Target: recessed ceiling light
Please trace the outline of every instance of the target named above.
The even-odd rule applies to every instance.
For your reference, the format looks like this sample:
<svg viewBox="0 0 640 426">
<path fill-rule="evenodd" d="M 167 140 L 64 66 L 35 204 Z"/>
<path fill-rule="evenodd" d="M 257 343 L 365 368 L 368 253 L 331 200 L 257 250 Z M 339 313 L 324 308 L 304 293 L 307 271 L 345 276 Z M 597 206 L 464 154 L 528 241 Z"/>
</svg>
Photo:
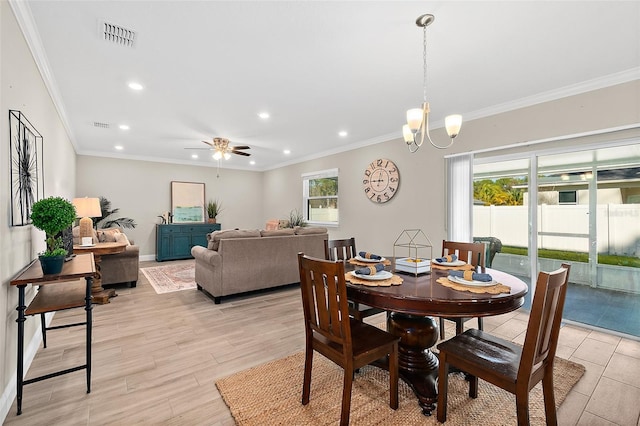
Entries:
<svg viewBox="0 0 640 426">
<path fill-rule="evenodd" d="M 115 148 L 117 150 L 122 150 L 124 149 L 123 146 L 119 145 L 116 145 Z"/>
<path fill-rule="evenodd" d="M 251 160 L 250 163 L 250 165 L 255 165 L 256 164 L 254 160 Z"/>
<path fill-rule="evenodd" d="M 284 154 L 288 155 L 292 152 L 288 149 L 285 149 L 283 152 Z"/>
<path fill-rule="evenodd" d="M 138 91 L 143 89 L 143 87 L 140 83 L 134 82 L 130 82 L 127 86 L 133 90 L 134 90 Z"/>
<path fill-rule="evenodd" d="M 198 158 L 198 155 L 197 154 L 193 154 L 192 153 L 191 158 L 196 159 Z"/>
<path fill-rule="evenodd" d="M 348 136 L 348 132 L 343 130 L 344 131 L 341 131 L 337 134 L 341 137 L 345 137 Z"/>
<path fill-rule="evenodd" d="M 263 119 L 264 120 L 268 119 L 270 116 L 271 115 L 267 112 L 261 112 L 259 113 L 258 114 L 259 118 Z"/>
<path fill-rule="evenodd" d="M 120 126 L 119 124 L 119 128 L 122 130 L 129 130 L 130 128 L 131 127 L 125 124 L 121 124 Z"/>
</svg>

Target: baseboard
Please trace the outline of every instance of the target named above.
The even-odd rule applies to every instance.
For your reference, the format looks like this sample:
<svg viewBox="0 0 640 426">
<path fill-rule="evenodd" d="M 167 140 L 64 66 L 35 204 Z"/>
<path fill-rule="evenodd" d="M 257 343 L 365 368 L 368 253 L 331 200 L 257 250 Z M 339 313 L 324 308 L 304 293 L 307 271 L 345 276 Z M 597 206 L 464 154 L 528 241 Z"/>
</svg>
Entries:
<svg viewBox="0 0 640 426">
<path fill-rule="evenodd" d="M 14 371 L 4 390 L 0 398 L 0 417 L 3 424 L 11 408 L 13 401 L 16 397 L 17 393 L 16 385 L 17 379 L 17 372 Z M 38 327 L 31 340 L 24 349 L 24 373 L 26 374 L 39 348 L 42 341 L 42 333 L 39 316 L 35 316 L 38 320 Z M 55 313 L 53 312 L 45 314 L 46 326 L 50 325 Z"/>
<path fill-rule="evenodd" d="M 152 255 L 143 255 L 139 256 L 139 260 L 142 261 L 154 261 L 156 258 L 155 254 L 150 254 Z"/>
</svg>

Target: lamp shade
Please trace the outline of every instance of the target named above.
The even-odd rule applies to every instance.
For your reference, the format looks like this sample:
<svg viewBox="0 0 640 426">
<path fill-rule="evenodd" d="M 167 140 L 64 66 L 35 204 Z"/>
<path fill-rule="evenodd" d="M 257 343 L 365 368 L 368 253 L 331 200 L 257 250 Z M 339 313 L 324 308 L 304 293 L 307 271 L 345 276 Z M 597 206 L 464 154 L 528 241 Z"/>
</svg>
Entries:
<svg viewBox="0 0 640 426">
<path fill-rule="evenodd" d="M 74 198 L 72 202 L 76 210 L 77 217 L 99 217 L 102 215 L 99 198 L 90 198 L 86 197 L 84 198 Z"/>
<path fill-rule="evenodd" d="M 92 231 L 93 223 L 90 218 L 93 217 L 100 217 L 102 214 L 100 206 L 100 200 L 97 198 L 74 198 L 72 202 L 76 210 L 77 217 L 81 217 L 79 224 L 79 234 L 80 238 L 87 237 L 92 237 L 93 233 Z"/>
<path fill-rule="evenodd" d="M 409 109 L 406 114 L 407 118 L 407 123 L 410 129 L 415 134 L 420 128 L 424 117 L 424 113 L 423 109 L 419 108 L 415 108 L 413 109 Z"/>
<path fill-rule="evenodd" d="M 462 122 L 462 115 L 453 114 L 455 115 L 450 115 L 445 118 L 445 126 L 447 133 L 451 139 L 455 138 L 458 134 L 460 130 Z"/>
</svg>

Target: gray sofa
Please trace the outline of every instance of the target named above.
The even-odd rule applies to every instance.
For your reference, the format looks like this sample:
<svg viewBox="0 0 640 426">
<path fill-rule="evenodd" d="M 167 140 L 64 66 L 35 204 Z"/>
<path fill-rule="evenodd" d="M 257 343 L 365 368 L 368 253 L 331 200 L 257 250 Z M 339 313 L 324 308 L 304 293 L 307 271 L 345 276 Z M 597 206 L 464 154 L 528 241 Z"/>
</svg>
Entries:
<svg viewBox="0 0 640 426">
<path fill-rule="evenodd" d="M 216 304 L 220 303 L 222 297 L 252 291 L 271 288 L 299 282 L 299 272 L 296 254 L 303 252 L 313 257 L 324 258 L 324 242 L 328 237 L 326 228 L 306 228 L 286 229 L 270 231 L 250 230 L 230 230 L 216 231 L 207 235 L 208 247 L 195 246 L 190 250 L 195 260 L 195 279 L 198 290 L 203 290 L 214 298 Z"/>
</svg>

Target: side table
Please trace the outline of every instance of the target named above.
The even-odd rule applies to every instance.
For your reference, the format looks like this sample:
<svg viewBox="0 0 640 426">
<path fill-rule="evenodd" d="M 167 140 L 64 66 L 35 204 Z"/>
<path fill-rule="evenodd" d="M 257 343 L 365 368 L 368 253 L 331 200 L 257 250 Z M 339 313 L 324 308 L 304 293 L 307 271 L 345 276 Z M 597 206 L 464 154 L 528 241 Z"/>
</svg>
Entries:
<svg viewBox="0 0 640 426">
<path fill-rule="evenodd" d="M 102 285 L 101 264 L 102 256 L 124 252 L 126 248 L 126 243 L 114 242 L 102 242 L 90 246 L 74 245 L 73 247 L 74 253 L 92 253 L 95 260 L 96 275 L 93 281 L 92 293 L 93 303 L 104 304 L 109 303 L 109 299 L 117 295 L 114 289 L 104 289 Z"/>
<path fill-rule="evenodd" d="M 22 406 L 23 386 L 32 383 L 80 370 L 85 369 L 86 375 L 87 393 L 90 393 L 91 367 L 92 310 L 92 300 L 91 291 L 93 278 L 96 271 L 93 254 L 89 253 L 75 256 L 72 260 L 65 263 L 62 270 L 59 274 L 43 275 L 39 260 L 34 260 L 10 281 L 10 285 L 18 287 L 18 316 L 16 320 L 18 325 L 17 364 L 17 415 L 22 414 Z M 86 364 L 58 371 L 24 381 L 23 367 L 24 359 L 24 325 L 27 308 L 25 304 L 25 289 L 28 284 L 39 285 L 41 289 L 30 305 L 28 313 L 31 315 L 40 314 L 76 307 L 84 306 L 86 313 Z M 67 281 L 85 278 L 84 304 L 82 301 L 82 295 L 78 296 L 76 292 L 67 293 L 44 291 L 44 287 Z"/>
</svg>

